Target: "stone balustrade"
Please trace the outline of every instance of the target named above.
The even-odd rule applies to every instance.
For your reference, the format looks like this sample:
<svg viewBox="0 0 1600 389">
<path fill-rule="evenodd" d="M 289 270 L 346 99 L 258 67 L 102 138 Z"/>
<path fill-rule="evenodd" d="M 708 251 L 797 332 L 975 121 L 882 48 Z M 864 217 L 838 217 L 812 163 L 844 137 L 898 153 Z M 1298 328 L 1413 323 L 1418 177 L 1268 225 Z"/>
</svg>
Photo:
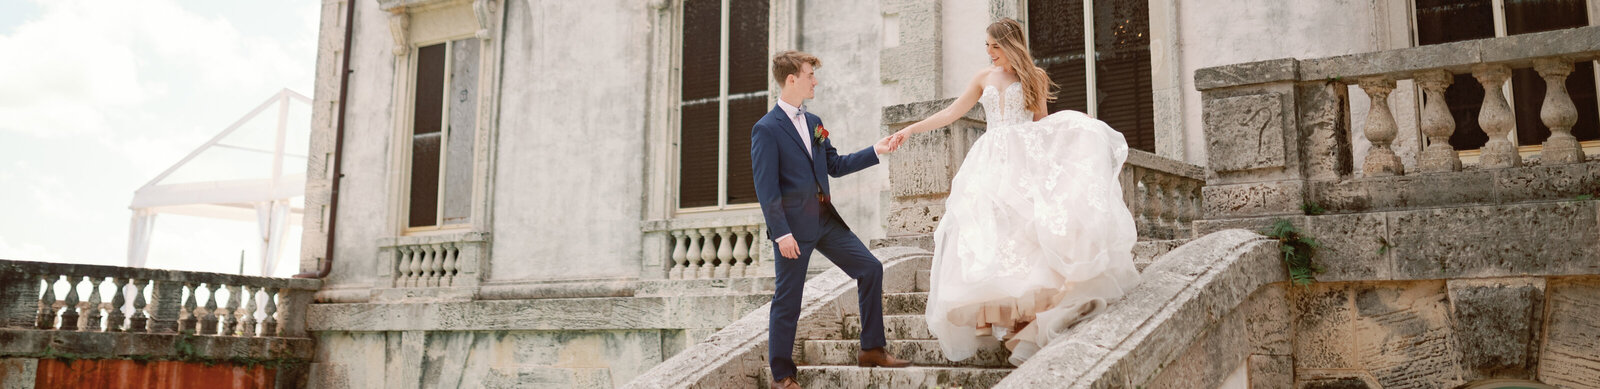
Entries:
<svg viewBox="0 0 1600 389">
<path fill-rule="evenodd" d="M 1139 150 L 1130 150 L 1128 158 L 1119 177 L 1125 203 L 1134 217 L 1141 238 L 1158 240 L 1187 238 L 1191 236 L 1193 221 L 1200 217 L 1201 203 L 1201 189 L 1205 183 L 1202 167 L 1161 157 Z"/>
<path fill-rule="evenodd" d="M 726 217 L 686 218 L 646 222 L 643 227 L 648 240 L 653 238 L 662 244 L 654 245 L 662 250 L 651 250 L 647 257 L 646 279 L 716 279 L 772 276 L 771 255 L 772 247 L 760 214 Z"/>
<path fill-rule="evenodd" d="M 0 327 L 8 329 L 33 329 L 55 331 L 128 333 L 173 333 L 186 332 L 201 335 L 236 337 L 272 337 L 305 338 L 304 315 L 312 293 L 321 285 L 319 280 L 258 277 L 118 267 L 0 260 L 0 305 Z"/>
<path fill-rule="evenodd" d="M 1600 164 L 1589 162 L 1571 131 L 1580 110 L 1597 107 L 1575 107 L 1565 85 L 1576 63 L 1600 59 L 1600 26 L 1562 30 L 1307 60 L 1289 58 L 1200 69 L 1195 74 L 1195 87 L 1202 92 L 1209 172 L 1203 200 L 1204 219 L 1235 219 L 1299 214 L 1318 209 L 1334 214 L 1480 204 L 1497 204 L 1568 199 L 1600 190 Z M 1552 134 L 1541 146 L 1538 164 L 1527 164 L 1510 138 L 1517 126 L 1503 92 L 1514 69 L 1532 69 L 1546 82 L 1545 96 L 1517 96 L 1541 102 L 1539 117 Z M 1485 90 L 1476 119 L 1488 141 L 1479 151 L 1476 163 L 1465 164 L 1448 140 L 1458 129 L 1443 93 L 1465 73 Z M 1419 152 L 1396 149 L 1402 126 L 1391 107 L 1391 93 L 1397 96 L 1411 84 L 1419 90 L 1417 130 L 1427 139 Z M 1371 105 L 1354 108 L 1350 93 L 1363 93 Z M 1359 134 L 1351 128 L 1354 120 L 1361 122 Z"/>
<path fill-rule="evenodd" d="M 449 288 L 474 287 L 481 284 L 481 271 L 490 239 L 487 233 L 470 232 L 438 235 L 407 236 L 380 240 L 380 265 L 383 271 L 380 275 L 393 288 Z"/>
</svg>

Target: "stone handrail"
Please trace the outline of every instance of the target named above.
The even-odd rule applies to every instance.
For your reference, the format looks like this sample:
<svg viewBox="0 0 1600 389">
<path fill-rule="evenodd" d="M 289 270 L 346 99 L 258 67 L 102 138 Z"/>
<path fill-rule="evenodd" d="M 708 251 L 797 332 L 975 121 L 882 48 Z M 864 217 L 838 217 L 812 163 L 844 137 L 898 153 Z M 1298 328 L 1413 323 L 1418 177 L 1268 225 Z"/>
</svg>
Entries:
<svg viewBox="0 0 1600 389">
<path fill-rule="evenodd" d="M 751 311 L 711 336 L 634 378 L 625 388 L 714 388 L 757 387 L 762 383 L 762 369 L 767 368 L 766 357 L 770 303 Z M 842 331 L 840 323 L 846 315 L 857 314 L 856 282 L 838 268 L 833 268 L 808 280 L 803 295 L 797 338 L 804 339 L 811 335 L 804 331 Z M 916 271 L 929 267 L 932 253 L 917 248 L 893 247 L 873 250 L 873 254 L 883 262 L 884 292 L 907 291 L 914 289 Z"/>
<path fill-rule="evenodd" d="M 1280 59 L 1200 69 L 1195 73 L 1195 85 L 1202 93 L 1210 173 L 1203 206 L 1207 219 L 1301 214 L 1303 204 L 1337 213 L 1473 204 L 1496 204 L 1568 198 L 1600 189 L 1600 185 L 1587 178 L 1592 167 L 1570 131 L 1582 108 L 1574 105 L 1564 83 L 1576 63 L 1600 58 L 1600 26 L 1587 27 L 1308 60 Z M 1517 130 L 1512 111 L 1501 92 L 1513 69 L 1533 68 L 1548 83 L 1539 116 L 1552 133 L 1544 144 L 1539 166 L 1527 166 L 1507 136 Z M 1456 125 L 1443 95 L 1458 74 L 1471 74 L 1486 91 L 1477 120 L 1490 141 L 1482 148 L 1476 169 L 1464 169 L 1456 150 L 1448 143 Z M 1399 129 L 1388 100 L 1398 81 L 1410 79 L 1421 89 L 1420 129 L 1430 142 L 1416 155 L 1401 155 L 1392 147 Z M 1353 161 L 1348 94 L 1351 85 L 1358 86 L 1372 101 L 1362 131 L 1369 147 L 1362 161 Z M 1415 158 L 1411 173 L 1401 158 Z"/>
<path fill-rule="evenodd" d="M 0 322 L 0 329 L 32 329 L 67 332 L 187 333 L 227 337 L 259 337 L 306 338 L 304 314 L 314 292 L 321 286 L 321 280 L 276 278 L 108 266 L 0 260 Z M 65 296 L 57 296 L 58 288 L 65 288 Z M 205 301 L 203 307 L 197 304 L 202 295 Z M 81 289 L 88 292 L 86 298 L 81 298 Z"/>
<path fill-rule="evenodd" d="M 986 124 L 980 105 L 949 126 L 912 138 L 890 160 L 891 185 L 893 198 L 889 214 L 890 238 L 922 236 L 932 232 L 943 213 L 943 201 L 966 153 L 982 134 Z M 1125 203 L 1135 217 L 1140 237 L 1144 239 L 1174 239 L 1190 237 L 1192 222 L 1200 216 L 1201 188 L 1205 182 L 1204 170 L 1197 166 L 1139 150 L 1129 150 L 1128 158 L 1119 177 Z M 883 109 L 884 134 L 890 134 L 931 115 L 951 103 L 954 99 L 943 99 L 890 106 Z M 920 242 L 926 249 L 932 242 Z M 918 242 L 896 242 L 902 244 L 910 244 Z"/>
<path fill-rule="evenodd" d="M 1225 315 L 1243 302 L 1254 291 L 1269 284 L 1287 281 L 1287 273 L 1279 263 L 1277 242 L 1245 230 L 1226 230 L 1207 235 L 1177 248 L 1146 269 L 1142 283 L 1096 318 L 1071 329 L 1005 378 L 996 388 L 1068 387 L 1072 388 L 1145 387 L 1207 329 L 1209 322 Z"/>
<path fill-rule="evenodd" d="M 646 246 L 663 247 L 662 250 L 652 250 L 653 256 L 646 257 L 645 279 L 715 279 L 772 276 L 770 240 L 766 239 L 766 228 L 760 214 L 726 217 L 683 218 L 645 222 L 641 227 L 647 238 L 663 244 Z"/>
</svg>

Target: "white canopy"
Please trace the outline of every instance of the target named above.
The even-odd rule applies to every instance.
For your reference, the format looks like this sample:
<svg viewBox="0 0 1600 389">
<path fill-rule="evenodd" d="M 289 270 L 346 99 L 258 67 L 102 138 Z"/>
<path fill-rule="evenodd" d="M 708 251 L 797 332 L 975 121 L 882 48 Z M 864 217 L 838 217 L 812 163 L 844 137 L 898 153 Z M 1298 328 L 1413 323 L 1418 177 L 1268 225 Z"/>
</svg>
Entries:
<svg viewBox="0 0 1600 389">
<path fill-rule="evenodd" d="M 145 267 L 156 214 L 173 214 L 256 222 L 260 231 L 261 275 L 271 276 L 279 262 L 284 232 L 289 227 L 301 223 L 307 156 L 309 144 L 311 99 L 288 89 L 283 89 L 136 191 L 130 206 L 133 212 L 130 230 L 127 264 L 131 267 Z"/>
</svg>

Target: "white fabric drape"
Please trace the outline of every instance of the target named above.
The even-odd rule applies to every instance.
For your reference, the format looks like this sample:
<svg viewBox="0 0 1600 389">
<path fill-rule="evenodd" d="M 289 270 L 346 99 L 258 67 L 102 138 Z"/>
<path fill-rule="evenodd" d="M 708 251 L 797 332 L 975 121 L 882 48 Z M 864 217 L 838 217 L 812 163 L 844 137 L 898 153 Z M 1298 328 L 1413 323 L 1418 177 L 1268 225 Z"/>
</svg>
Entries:
<svg viewBox="0 0 1600 389">
<path fill-rule="evenodd" d="M 287 201 L 281 200 L 277 201 L 257 203 L 255 207 L 257 212 L 258 226 L 261 235 L 260 250 L 261 255 L 260 264 L 261 276 L 272 276 L 277 266 L 281 256 L 282 242 L 284 231 L 287 227 L 289 205 Z"/>
<path fill-rule="evenodd" d="M 131 218 L 130 225 L 127 258 L 127 267 L 142 268 L 146 265 L 156 215 L 148 209 L 135 209 Z"/>
</svg>

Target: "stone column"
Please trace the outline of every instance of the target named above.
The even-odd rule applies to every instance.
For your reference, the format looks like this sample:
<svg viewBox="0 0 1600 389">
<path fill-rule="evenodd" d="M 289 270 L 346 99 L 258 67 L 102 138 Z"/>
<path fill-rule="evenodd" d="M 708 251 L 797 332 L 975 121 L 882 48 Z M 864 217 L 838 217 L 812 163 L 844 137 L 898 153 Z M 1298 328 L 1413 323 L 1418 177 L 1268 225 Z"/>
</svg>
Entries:
<svg viewBox="0 0 1600 389">
<path fill-rule="evenodd" d="M 38 318 L 39 305 L 40 281 L 36 275 L 15 272 L 0 273 L 0 328 L 26 329 L 33 328 Z"/>
<path fill-rule="evenodd" d="M 1479 123 L 1489 137 L 1488 142 L 1482 149 L 1480 165 L 1485 168 L 1500 168 L 1521 166 L 1521 160 L 1516 147 L 1509 139 L 1509 134 L 1515 131 L 1516 124 L 1511 110 L 1503 94 L 1503 86 L 1511 74 L 1511 69 L 1504 65 L 1478 65 L 1474 70 L 1474 76 L 1483 86 L 1485 95 L 1479 117 Z"/>
<path fill-rule="evenodd" d="M 1550 128 L 1551 134 L 1544 144 L 1541 159 L 1545 164 L 1565 164 L 1580 163 L 1585 160 L 1585 155 L 1576 138 L 1572 135 L 1571 130 L 1578 117 L 1577 109 L 1570 96 L 1565 85 L 1566 78 L 1574 69 L 1574 65 L 1566 60 L 1554 59 L 1542 59 L 1535 62 L 1535 68 L 1546 81 L 1547 85 L 1540 116 L 1544 124 Z"/>
<path fill-rule="evenodd" d="M 1453 83 L 1454 75 L 1443 69 L 1416 74 L 1415 80 L 1424 91 L 1426 97 L 1421 118 L 1421 130 L 1429 138 L 1429 143 L 1422 152 L 1418 162 L 1418 170 L 1425 172 L 1452 172 L 1461 170 L 1461 163 L 1457 152 L 1449 142 L 1456 125 L 1443 93 Z"/>
</svg>

